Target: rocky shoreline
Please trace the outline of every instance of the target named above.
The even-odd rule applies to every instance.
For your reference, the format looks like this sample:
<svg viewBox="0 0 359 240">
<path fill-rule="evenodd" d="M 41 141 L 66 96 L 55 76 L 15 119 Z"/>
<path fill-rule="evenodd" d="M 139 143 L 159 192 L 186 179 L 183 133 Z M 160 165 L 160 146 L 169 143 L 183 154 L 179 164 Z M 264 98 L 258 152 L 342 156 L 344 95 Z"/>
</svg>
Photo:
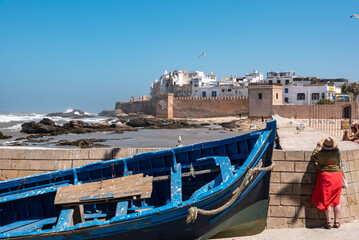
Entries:
<svg viewBox="0 0 359 240">
<path fill-rule="evenodd" d="M 149 115 L 137 114 L 122 114 L 116 116 L 112 116 L 102 123 L 89 123 L 79 120 L 72 120 L 61 125 L 56 124 L 52 119 L 44 118 L 38 122 L 32 121 L 21 124 L 21 132 L 29 135 L 25 137 L 18 138 L 10 145 L 15 146 L 23 146 L 29 143 L 35 143 L 44 142 L 52 140 L 51 136 L 74 134 L 81 134 L 99 132 L 105 132 L 122 134 L 127 131 L 136 131 L 139 129 L 169 129 L 192 128 L 201 128 L 205 127 L 211 130 L 243 131 L 248 132 L 257 130 L 265 127 L 265 121 L 253 119 L 234 117 L 211 118 L 175 119 L 169 119 L 157 118 Z M 107 141 L 103 139 L 92 139 L 79 139 L 75 141 L 61 140 L 55 143 L 58 146 L 65 146 L 63 145 L 76 146 L 81 148 L 102 147 L 108 146 L 107 145 L 98 143 Z M 0 131 L 0 137 L 7 138 L 11 138 L 11 136 L 4 136 Z"/>
</svg>

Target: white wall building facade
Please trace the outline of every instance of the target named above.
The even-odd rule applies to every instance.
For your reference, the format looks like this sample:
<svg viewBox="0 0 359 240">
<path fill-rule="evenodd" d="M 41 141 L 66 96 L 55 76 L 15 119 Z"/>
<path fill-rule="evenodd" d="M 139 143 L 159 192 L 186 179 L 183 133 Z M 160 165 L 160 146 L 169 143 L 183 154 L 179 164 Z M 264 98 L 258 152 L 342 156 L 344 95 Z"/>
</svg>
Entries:
<svg viewBox="0 0 359 240">
<path fill-rule="evenodd" d="M 341 88 L 333 86 L 330 86 L 327 84 L 323 85 L 316 85 L 318 86 L 313 85 L 293 86 L 294 85 L 288 86 L 283 86 L 283 104 L 302 105 L 308 105 L 316 103 L 322 98 L 333 100 L 333 96 L 338 93 L 341 93 Z"/>
<path fill-rule="evenodd" d="M 293 80 L 296 76 L 294 71 L 288 71 L 286 72 L 269 72 L 267 73 L 267 77 L 264 81 L 265 83 L 272 84 L 281 84 L 284 86 L 293 84 Z"/>
</svg>

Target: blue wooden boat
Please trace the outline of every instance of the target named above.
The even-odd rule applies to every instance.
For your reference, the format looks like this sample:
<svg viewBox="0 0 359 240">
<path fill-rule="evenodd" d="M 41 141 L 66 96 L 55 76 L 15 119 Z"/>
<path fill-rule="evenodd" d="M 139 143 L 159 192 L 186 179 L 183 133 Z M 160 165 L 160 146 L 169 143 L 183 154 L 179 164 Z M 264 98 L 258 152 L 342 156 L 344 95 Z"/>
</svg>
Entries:
<svg viewBox="0 0 359 240">
<path fill-rule="evenodd" d="M 0 238 L 15 239 L 201 239 L 259 234 L 265 227 L 267 215 L 270 180 L 270 171 L 273 166 L 272 154 L 276 125 L 276 121 L 269 121 L 265 129 L 232 138 L 167 149 L 162 151 L 138 154 L 134 156 L 89 164 L 81 167 L 29 176 L 0 182 Z M 98 186 L 98 193 L 90 192 L 90 186 Z M 111 182 L 125 181 L 122 184 L 107 184 Z M 121 191 L 113 190 L 117 186 Z"/>
</svg>

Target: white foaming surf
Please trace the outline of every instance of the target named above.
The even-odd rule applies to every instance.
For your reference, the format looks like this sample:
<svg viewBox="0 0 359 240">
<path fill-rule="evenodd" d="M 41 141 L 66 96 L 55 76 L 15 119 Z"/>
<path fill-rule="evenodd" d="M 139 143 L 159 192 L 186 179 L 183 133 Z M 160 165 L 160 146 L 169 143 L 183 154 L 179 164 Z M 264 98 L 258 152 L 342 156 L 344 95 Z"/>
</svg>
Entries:
<svg viewBox="0 0 359 240">
<path fill-rule="evenodd" d="M 17 122 L 23 122 L 40 120 L 45 117 L 45 114 L 41 113 L 0 113 L 0 123 Z"/>
</svg>

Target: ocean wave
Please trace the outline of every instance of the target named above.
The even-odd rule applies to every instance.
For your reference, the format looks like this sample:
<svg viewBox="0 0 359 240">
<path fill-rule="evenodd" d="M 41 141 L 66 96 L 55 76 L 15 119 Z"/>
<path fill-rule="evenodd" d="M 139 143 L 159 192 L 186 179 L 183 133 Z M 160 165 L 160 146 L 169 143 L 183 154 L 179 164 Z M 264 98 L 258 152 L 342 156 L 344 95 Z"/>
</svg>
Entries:
<svg viewBox="0 0 359 240">
<path fill-rule="evenodd" d="M 15 125 L 14 125 L 10 127 L 5 128 L 3 129 L 10 130 L 15 130 L 16 131 L 21 130 L 21 127 L 22 123 L 20 123 Z"/>
<path fill-rule="evenodd" d="M 0 114 L 0 123 L 17 122 L 23 122 L 41 120 L 45 115 L 46 114 L 32 113 L 28 114 L 20 113 L 13 113 L 3 114 L 4 113 Z"/>
</svg>

